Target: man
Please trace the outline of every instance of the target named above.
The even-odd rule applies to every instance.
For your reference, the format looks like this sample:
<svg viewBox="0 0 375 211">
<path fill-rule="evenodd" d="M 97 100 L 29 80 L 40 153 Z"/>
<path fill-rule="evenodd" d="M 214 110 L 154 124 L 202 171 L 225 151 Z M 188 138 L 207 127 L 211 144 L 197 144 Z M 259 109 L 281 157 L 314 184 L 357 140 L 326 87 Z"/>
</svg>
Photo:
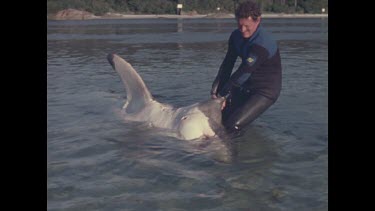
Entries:
<svg viewBox="0 0 375 211">
<path fill-rule="evenodd" d="M 223 115 L 223 125 L 231 132 L 239 131 L 254 120 L 274 103 L 277 99 L 280 93 L 281 87 L 281 63 L 279 51 L 277 44 L 265 31 L 260 25 L 261 19 L 261 12 L 259 6 L 250 0 L 239 5 L 235 12 L 238 28 L 232 32 L 228 42 L 228 50 L 215 79 L 212 85 L 211 93 L 211 97 L 214 98 L 222 96 L 226 96 L 226 102 L 222 111 Z M 240 57 L 242 61 L 238 69 L 231 75 L 237 57 Z"/>
</svg>

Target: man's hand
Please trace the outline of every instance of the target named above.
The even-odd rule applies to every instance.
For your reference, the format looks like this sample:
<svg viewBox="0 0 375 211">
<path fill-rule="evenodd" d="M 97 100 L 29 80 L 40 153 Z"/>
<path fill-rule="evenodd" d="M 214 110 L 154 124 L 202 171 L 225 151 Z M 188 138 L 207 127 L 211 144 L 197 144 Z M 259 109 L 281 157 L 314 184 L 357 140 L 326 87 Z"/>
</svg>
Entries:
<svg viewBox="0 0 375 211">
<path fill-rule="evenodd" d="M 238 85 L 234 82 L 231 80 L 229 80 L 224 86 L 221 91 L 221 94 L 222 92 L 223 96 L 228 96 L 226 95 L 230 94 L 231 90 L 236 87 L 238 87 Z"/>
<path fill-rule="evenodd" d="M 224 100 L 223 104 L 222 102 L 221 110 L 223 110 L 225 108 L 226 104 L 226 100 Z"/>
<path fill-rule="evenodd" d="M 211 98 L 214 99 L 218 98 L 216 94 L 211 94 Z"/>
</svg>

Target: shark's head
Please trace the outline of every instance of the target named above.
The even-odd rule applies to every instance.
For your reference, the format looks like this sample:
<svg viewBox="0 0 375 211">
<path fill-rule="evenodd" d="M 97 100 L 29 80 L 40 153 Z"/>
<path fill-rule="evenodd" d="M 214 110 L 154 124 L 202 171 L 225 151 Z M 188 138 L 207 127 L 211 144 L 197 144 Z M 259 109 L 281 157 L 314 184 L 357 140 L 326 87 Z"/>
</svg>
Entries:
<svg viewBox="0 0 375 211">
<path fill-rule="evenodd" d="M 203 137 L 208 137 L 221 136 L 224 131 L 223 126 L 221 122 L 222 118 L 221 108 L 226 98 L 221 97 L 219 98 L 206 100 L 206 101 L 199 103 L 185 116 L 181 119 L 178 130 L 181 137 L 188 140 L 195 139 Z"/>
<path fill-rule="evenodd" d="M 211 125 L 223 125 L 221 124 L 222 118 L 222 106 L 226 99 L 223 97 L 219 97 L 214 99 L 209 99 L 198 104 L 198 109 L 204 113 L 209 119 Z"/>
</svg>

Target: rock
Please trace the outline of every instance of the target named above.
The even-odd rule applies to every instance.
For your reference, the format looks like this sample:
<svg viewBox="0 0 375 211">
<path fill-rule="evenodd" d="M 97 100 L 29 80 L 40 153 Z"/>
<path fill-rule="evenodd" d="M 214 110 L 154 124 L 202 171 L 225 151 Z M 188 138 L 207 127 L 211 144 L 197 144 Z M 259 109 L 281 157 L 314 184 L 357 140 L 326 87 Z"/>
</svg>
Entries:
<svg viewBox="0 0 375 211">
<path fill-rule="evenodd" d="M 54 19 L 59 20 L 82 20 L 89 19 L 100 18 L 91 13 L 86 11 L 82 11 L 74 9 L 67 9 L 59 11 L 57 14 L 56 14 Z"/>
<path fill-rule="evenodd" d="M 218 13 L 211 13 L 207 15 L 206 18 L 235 18 L 235 15 L 234 14 Z"/>
</svg>

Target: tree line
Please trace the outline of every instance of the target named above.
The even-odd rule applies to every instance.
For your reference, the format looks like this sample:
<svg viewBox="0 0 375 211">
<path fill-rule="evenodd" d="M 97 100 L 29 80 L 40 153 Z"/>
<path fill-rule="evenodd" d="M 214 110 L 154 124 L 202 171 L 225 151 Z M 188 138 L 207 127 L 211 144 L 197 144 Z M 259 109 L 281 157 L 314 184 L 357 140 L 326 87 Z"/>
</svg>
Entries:
<svg viewBox="0 0 375 211">
<path fill-rule="evenodd" d="M 187 13 L 192 12 L 200 14 L 205 14 L 218 12 L 229 13 L 234 13 L 234 8 L 241 2 L 246 0 L 47 0 L 47 14 L 57 13 L 58 11 L 71 8 L 90 12 L 96 15 L 102 15 L 108 12 L 113 12 L 133 14 L 176 14 L 177 9 L 177 4 L 182 4 L 183 6 L 182 11 Z M 263 12 L 268 13 L 321 13 L 323 8 L 325 8 L 325 12 L 328 12 L 328 0 L 254 0 L 259 3 Z"/>
</svg>

